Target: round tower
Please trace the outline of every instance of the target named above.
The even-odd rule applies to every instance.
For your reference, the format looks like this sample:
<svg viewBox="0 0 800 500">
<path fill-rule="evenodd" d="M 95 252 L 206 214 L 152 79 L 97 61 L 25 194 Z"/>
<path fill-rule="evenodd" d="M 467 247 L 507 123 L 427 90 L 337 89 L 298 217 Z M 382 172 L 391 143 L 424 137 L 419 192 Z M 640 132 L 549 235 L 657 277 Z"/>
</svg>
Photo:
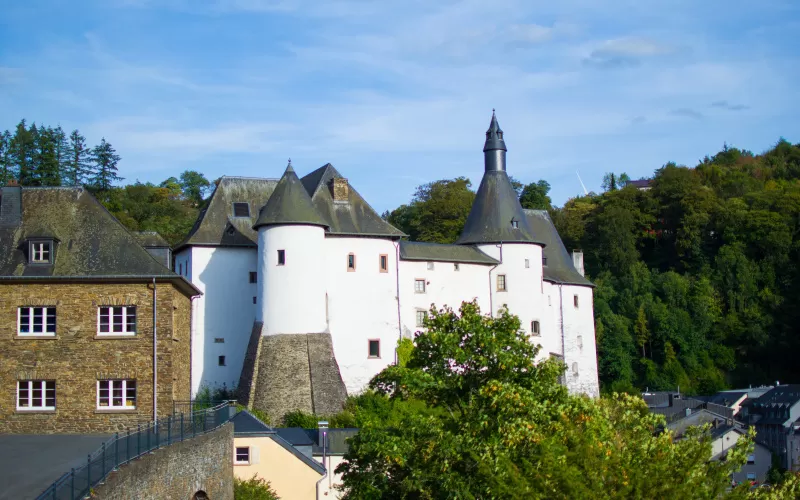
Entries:
<svg viewBox="0 0 800 500">
<path fill-rule="evenodd" d="M 256 313 L 256 321 L 263 322 L 262 335 L 323 333 L 327 331 L 326 304 L 326 289 L 324 277 L 324 244 L 326 224 L 314 208 L 311 199 L 293 169 L 290 163 L 261 212 L 253 227 L 258 233 L 258 270 L 259 282 Z"/>
</svg>

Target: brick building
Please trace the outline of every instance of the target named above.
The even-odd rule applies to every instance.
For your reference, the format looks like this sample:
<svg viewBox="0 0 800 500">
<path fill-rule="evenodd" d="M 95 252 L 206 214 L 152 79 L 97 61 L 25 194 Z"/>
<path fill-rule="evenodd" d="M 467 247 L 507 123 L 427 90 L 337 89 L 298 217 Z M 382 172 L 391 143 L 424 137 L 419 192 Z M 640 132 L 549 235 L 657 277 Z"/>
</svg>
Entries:
<svg viewBox="0 0 800 500">
<path fill-rule="evenodd" d="M 6 186 L 0 195 L 0 433 L 93 433 L 119 431 L 170 413 L 174 399 L 190 399 L 191 299 L 201 293 L 194 286 L 159 262 L 159 256 L 149 252 L 84 188 L 42 188 Z"/>
</svg>

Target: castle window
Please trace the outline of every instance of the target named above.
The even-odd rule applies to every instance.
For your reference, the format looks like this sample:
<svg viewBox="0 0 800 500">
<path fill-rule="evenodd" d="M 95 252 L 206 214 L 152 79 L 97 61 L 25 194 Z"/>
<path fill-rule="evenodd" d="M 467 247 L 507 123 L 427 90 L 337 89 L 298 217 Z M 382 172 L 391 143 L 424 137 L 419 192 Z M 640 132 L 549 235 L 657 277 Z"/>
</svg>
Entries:
<svg viewBox="0 0 800 500">
<path fill-rule="evenodd" d="M 182 263 L 179 263 L 179 273 L 177 274 L 182 275 L 183 275 L 182 267 Z"/>
<path fill-rule="evenodd" d="M 748 455 L 747 460 L 747 464 L 750 465 L 754 465 L 755 463 L 755 455 L 751 454 L 752 455 Z"/>
<path fill-rule="evenodd" d="M 511 227 L 515 229 L 518 229 L 518 221 L 519 220 L 513 219 L 511 221 Z"/>
<path fill-rule="evenodd" d="M 579 375 L 578 364 L 577 362 L 573 362 L 572 365 L 572 374 L 577 377 Z"/>
<path fill-rule="evenodd" d="M 347 259 L 347 271 L 350 272 L 354 272 L 356 268 L 356 259 L 354 254 L 353 253 L 349 253 Z"/>
<path fill-rule="evenodd" d="M 540 322 L 535 320 L 531 322 L 531 331 L 533 335 L 540 335 Z"/>
<path fill-rule="evenodd" d="M 454 263 L 454 271 L 460 271 L 459 263 Z"/>
<path fill-rule="evenodd" d="M 218 357 L 218 366 L 226 366 L 226 357 L 223 355 L 219 356 Z"/>
<path fill-rule="evenodd" d="M 388 255 L 386 254 L 381 254 L 379 257 L 379 271 L 382 273 L 387 273 L 388 271 Z"/>
<path fill-rule="evenodd" d="M 21 380 L 17 382 L 17 410 L 22 411 L 51 410 L 55 410 L 55 381 L 33 380 Z"/>
<path fill-rule="evenodd" d="M 136 306 L 102 306 L 98 308 L 98 335 L 132 335 L 136 333 Z"/>
<path fill-rule="evenodd" d="M 54 336 L 56 333 L 56 307 L 20 307 L 18 310 L 18 335 L 22 336 L 29 335 L 43 335 Z"/>
<path fill-rule="evenodd" d="M 577 345 L 580 351 L 581 350 L 582 352 L 583 346 L 583 340 L 582 335 L 578 335 L 576 339 L 577 341 Z"/>
<path fill-rule="evenodd" d="M 257 272 L 249 272 L 249 283 L 257 283 Z"/>
<path fill-rule="evenodd" d="M 416 313 L 416 326 L 419 327 L 423 327 L 426 319 L 427 319 L 427 311 L 423 310 L 417 310 Z"/>
<path fill-rule="evenodd" d="M 250 465 L 250 447 L 235 447 L 235 464 L 242 465 Z"/>
<path fill-rule="evenodd" d="M 416 279 L 415 282 L 415 293 L 425 293 L 426 291 L 426 281 L 423 279 Z"/>
<path fill-rule="evenodd" d="M 97 380 L 97 409 L 135 409 L 136 405 L 136 380 Z"/>
<path fill-rule="evenodd" d="M 257 304 L 257 298 L 255 295 L 253 298 L 253 304 Z"/>
<path fill-rule="evenodd" d="M 250 217 L 249 203 L 244 202 L 233 202 L 233 217 Z"/>
<path fill-rule="evenodd" d="M 32 241 L 30 244 L 30 262 L 36 264 L 50 264 L 52 255 L 52 241 Z"/>
<path fill-rule="evenodd" d="M 277 250 L 277 256 L 278 262 L 277 260 L 277 265 L 285 265 L 286 259 L 285 250 Z"/>
<path fill-rule="evenodd" d="M 427 262 L 427 269 L 432 271 L 433 269 L 434 271 L 434 262 Z"/>
<path fill-rule="evenodd" d="M 547 258 L 548 257 L 544 256 L 542 258 L 542 264 L 543 266 L 547 266 Z"/>
<path fill-rule="evenodd" d="M 529 259 L 525 259 L 524 262 L 525 268 L 530 268 L 530 261 Z"/>
<path fill-rule="evenodd" d="M 497 275 L 497 291 L 507 291 L 506 275 L 500 274 L 501 275 Z"/>
<path fill-rule="evenodd" d="M 577 308 L 579 307 L 579 297 L 576 293 L 573 298 L 574 307 Z"/>
<path fill-rule="evenodd" d="M 369 339 L 368 342 L 368 358 L 380 358 L 380 339 Z"/>
<path fill-rule="evenodd" d="M 214 338 L 214 343 L 223 343 L 225 342 L 224 338 Z"/>
</svg>

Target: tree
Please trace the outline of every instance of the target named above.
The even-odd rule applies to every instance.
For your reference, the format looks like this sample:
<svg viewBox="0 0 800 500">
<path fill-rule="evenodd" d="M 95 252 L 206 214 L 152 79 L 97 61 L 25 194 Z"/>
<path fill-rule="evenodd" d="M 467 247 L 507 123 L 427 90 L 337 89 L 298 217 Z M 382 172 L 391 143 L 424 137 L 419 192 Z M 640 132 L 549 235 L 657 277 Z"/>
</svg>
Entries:
<svg viewBox="0 0 800 500">
<path fill-rule="evenodd" d="M 92 152 L 94 163 L 91 182 L 96 189 L 100 191 L 106 191 L 110 189 L 113 182 L 125 180 L 117 175 L 117 164 L 121 158 L 116 152 L 110 143 L 106 142 L 105 138 L 101 138 L 101 143 L 93 148 Z"/>
<path fill-rule="evenodd" d="M 431 307 L 426 331 L 418 333 L 406 367 L 390 366 L 374 378 L 369 386 L 388 400 L 418 401 L 430 408 L 439 408 L 439 413 L 407 413 L 398 425 L 386 426 L 367 422 L 352 440 L 344 461 L 335 471 L 342 474 L 345 498 L 697 498 L 717 499 L 725 493 L 730 473 L 743 465 L 753 436 L 740 440 L 729 452 L 725 461 L 710 461 L 711 443 L 707 428 L 688 431 L 687 438 L 674 443 L 671 433 L 663 430 L 664 417 L 650 413 L 640 398 L 624 395 L 597 400 L 571 395 L 557 381 L 565 367 L 554 359 L 535 363 L 540 347 L 531 343 L 516 317 L 504 312 L 498 319 L 481 315 L 476 302 L 462 304 L 459 312 Z"/>
<path fill-rule="evenodd" d="M 180 176 L 180 183 L 184 197 L 194 203 L 195 206 L 199 206 L 203 201 L 205 192 L 210 188 L 211 184 L 201 173 L 190 170 L 186 170 Z"/>
<path fill-rule="evenodd" d="M 254 475 L 251 479 L 245 480 L 234 477 L 234 498 L 237 500 L 279 500 L 279 497 L 269 482 Z"/>
<path fill-rule="evenodd" d="M 19 183 L 22 185 L 32 185 L 35 173 L 34 160 L 35 141 L 34 140 L 36 128 L 33 124 L 29 130 L 24 119 L 19 122 L 16 128 L 15 132 L 9 143 L 10 157 L 13 162 L 16 166 L 16 172 L 19 177 Z"/>
<path fill-rule="evenodd" d="M 646 351 L 645 347 L 649 341 L 650 337 L 650 333 L 648 328 L 646 315 L 642 304 L 638 310 L 636 322 L 634 328 L 637 345 L 642 349 L 642 358 L 646 358 Z"/>
<path fill-rule="evenodd" d="M 539 180 L 538 182 L 528 184 L 523 188 L 519 197 L 520 204 L 526 209 L 531 209 L 548 210 L 552 208 L 551 203 L 551 199 L 548 195 L 550 190 L 550 186 L 548 182 L 544 180 Z"/>
<path fill-rule="evenodd" d="M 12 158 L 11 149 L 11 142 L 12 138 L 10 133 L 6 129 L 0 136 L 0 184 L 5 185 L 11 179 L 15 177 L 15 165 Z"/>
<path fill-rule="evenodd" d="M 34 185 L 49 186 L 61 186 L 61 166 L 59 162 L 59 154 L 60 142 L 62 139 L 54 129 L 42 126 L 34 136 L 34 156 L 35 172 L 32 177 Z"/>
<path fill-rule="evenodd" d="M 91 171 L 92 152 L 87 146 L 85 137 L 76 129 L 71 132 L 67 149 L 67 153 L 64 164 L 64 180 L 67 185 L 76 186 L 82 185 Z"/>
<path fill-rule="evenodd" d="M 617 183 L 615 174 L 613 173 L 608 173 L 604 176 L 602 184 L 604 191 L 613 191 L 617 190 Z"/>
<path fill-rule="evenodd" d="M 627 173 L 623 173 L 619 175 L 618 182 L 617 182 L 620 187 L 626 187 L 630 181 L 631 180 Z"/>
</svg>

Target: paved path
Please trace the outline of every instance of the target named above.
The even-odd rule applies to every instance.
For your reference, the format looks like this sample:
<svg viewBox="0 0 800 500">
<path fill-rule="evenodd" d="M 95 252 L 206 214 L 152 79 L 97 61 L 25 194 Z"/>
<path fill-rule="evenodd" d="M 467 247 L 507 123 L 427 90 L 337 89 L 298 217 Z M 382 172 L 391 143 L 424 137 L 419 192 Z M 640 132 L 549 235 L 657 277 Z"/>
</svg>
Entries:
<svg viewBox="0 0 800 500">
<path fill-rule="evenodd" d="M 47 486 L 73 467 L 77 467 L 85 462 L 88 454 L 99 448 L 110 436 L 104 435 L 0 435 L 0 500 L 25 500 L 34 498 L 44 490 Z"/>
</svg>

